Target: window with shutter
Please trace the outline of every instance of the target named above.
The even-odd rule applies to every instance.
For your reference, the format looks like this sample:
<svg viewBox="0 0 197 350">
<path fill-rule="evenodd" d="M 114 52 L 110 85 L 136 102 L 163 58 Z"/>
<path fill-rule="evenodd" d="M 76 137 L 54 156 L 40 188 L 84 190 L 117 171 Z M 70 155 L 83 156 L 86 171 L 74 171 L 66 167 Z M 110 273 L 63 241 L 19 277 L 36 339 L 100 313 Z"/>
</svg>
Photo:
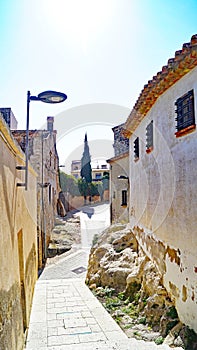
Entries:
<svg viewBox="0 0 197 350">
<path fill-rule="evenodd" d="M 146 129 L 146 153 L 150 153 L 153 149 L 153 121 L 151 121 L 148 125 Z"/>
<path fill-rule="evenodd" d="M 137 137 L 134 142 L 134 159 L 136 162 L 139 158 L 139 137 Z"/>
<path fill-rule="evenodd" d="M 176 125 L 177 132 L 175 133 L 176 137 L 178 137 L 192 131 L 196 127 L 195 123 L 194 102 L 194 93 L 192 89 L 185 94 L 181 97 L 177 99 L 175 103 L 176 109 L 175 111 L 177 115 L 176 119 L 175 119 L 177 124 Z"/>
</svg>

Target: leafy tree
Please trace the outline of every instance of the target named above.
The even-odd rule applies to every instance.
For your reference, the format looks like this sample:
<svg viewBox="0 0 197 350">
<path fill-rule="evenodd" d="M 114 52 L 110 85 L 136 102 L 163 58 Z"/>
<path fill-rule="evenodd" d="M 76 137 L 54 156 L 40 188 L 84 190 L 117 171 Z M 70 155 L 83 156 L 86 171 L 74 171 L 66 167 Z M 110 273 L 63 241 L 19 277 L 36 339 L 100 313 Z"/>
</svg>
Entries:
<svg viewBox="0 0 197 350">
<path fill-rule="evenodd" d="M 89 188 L 88 184 L 84 179 L 80 178 L 79 180 L 78 178 L 78 187 L 79 191 L 82 196 L 87 197 L 87 196 L 89 193 Z"/>
<path fill-rule="evenodd" d="M 60 171 L 60 186 L 63 192 L 67 192 L 71 194 L 73 196 L 79 196 L 80 194 L 78 188 L 78 184 L 76 179 L 71 175 L 69 175 L 65 173 Z"/>
<path fill-rule="evenodd" d="M 104 172 L 102 180 L 103 186 L 104 191 L 109 189 L 109 172 Z"/>
<path fill-rule="evenodd" d="M 101 181 L 100 180 L 97 184 L 98 190 L 100 196 L 101 202 L 103 200 L 103 196 L 104 192 L 103 182 Z"/>
<path fill-rule="evenodd" d="M 85 134 L 84 145 L 84 149 L 83 154 L 81 160 L 81 178 L 87 183 L 91 183 L 92 181 L 92 173 L 91 164 L 91 160 L 88 143 L 87 138 L 87 133 Z"/>
<path fill-rule="evenodd" d="M 83 179 L 78 179 L 78 185 L 79 191 L 84 198 L 84 199 L 86 203 L 87 196 L 92 197 L 96 195 L 99 195 L 98 187 L 98 183 L 93 183 L 95 182 L 88 183 Z"/>
<path fill-rule="evenodd" d="M 99 195 L 98 188 L 98 187 L 97 183 L 93 182 L 90 184 L 90 190 L 91 196 Z"/>
</svg>

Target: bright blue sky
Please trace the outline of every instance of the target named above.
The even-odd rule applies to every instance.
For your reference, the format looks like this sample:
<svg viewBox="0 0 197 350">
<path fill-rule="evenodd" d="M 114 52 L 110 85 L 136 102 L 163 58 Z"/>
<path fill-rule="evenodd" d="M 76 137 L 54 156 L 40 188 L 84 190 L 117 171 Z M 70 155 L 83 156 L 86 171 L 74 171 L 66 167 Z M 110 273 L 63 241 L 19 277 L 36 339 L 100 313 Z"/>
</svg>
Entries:
<svg viewBox="0 0 197 350">
<path fill-rule="evenodd" d="M 197 33 L 197 0 L 53 0 L 0 0 L 1 63 L 0 67 L 1 86 L 0 103 L 1 107 L 11 107 L 19 123 L 19 128 L 25 128 L 26 112 L 26 94 L 29 89 L 34 96 L 45 90 L 55 90 L 64 92 L 68 95 L 68 99 L 65 103 L 57 105 L 49 105 L 38 102 L 31 102 L 30 128 L 40 128 L 48 115 L 57 115 L 61 112 L 67 111 L 67 116 L 70 108 L 77 107 L 85 104 L 104 103 L 126 107 L 130 110 L 133 106 L 144 85 L 166 64 L 169 58 L 174 56 L 175 51 L 181 49 L 184 42 L 188 42 L 193 34 Z M 120 123 L 126 120 L 127 110 L 120 117 Z M 120 124 L 117 116 L 114 121 L 114 125 Z M 67 125 L 68 119 L 63 121 L 63 127 Z M 82 143 L 84 135 L 82 132 Z"/>
</svg>

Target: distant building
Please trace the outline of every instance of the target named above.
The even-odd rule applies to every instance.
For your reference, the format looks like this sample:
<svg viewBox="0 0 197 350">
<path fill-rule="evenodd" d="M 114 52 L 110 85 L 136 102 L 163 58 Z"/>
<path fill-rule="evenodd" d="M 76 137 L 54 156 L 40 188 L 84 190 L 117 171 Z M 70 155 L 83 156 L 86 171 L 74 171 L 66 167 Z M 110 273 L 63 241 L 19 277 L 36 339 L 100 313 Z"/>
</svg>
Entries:
<svg viewBox="0 0 197 350">
<path fill-rule="evenodd" d="M 71 164 L 71 175 L 75 177 L 77 179 L 81 177 L 80 175 L 81 169 L 81 160 L 73 160 Z"/>
<path fill-rule="evenodd" d="M 97 164 L 96 167 L 93 163 L 92 168 L 92 180 L 95 181 L 101 181 L 103 177 L 106 173 L 109 173 L 109 167 L 107 163 L 104 164 L 100 163 L 102 164 Z"/>
<path fill-rule="evenodd" d="M 0 112 L 6 122 L 11 130 L 16 130 L 17 128 L 18 123 L 11 109 L 12 108 L 0 108 Z"/>
<path fill-rule="evenodd" d="M 92 164 L 92 181 L 101 181 L 106 172 L 109 173 L 109 167 L 107 163 L 103 164 L 104 162 L 100 164 L 99 165 L 98 161 L 96 166 L 94 162 Z M 71 166 L 71 175 L 72 175 L 77 179 L 81 178 L 80 171 L 81 173 L 81 161 L 79 160 L 73 160 Z"/>
</svg>

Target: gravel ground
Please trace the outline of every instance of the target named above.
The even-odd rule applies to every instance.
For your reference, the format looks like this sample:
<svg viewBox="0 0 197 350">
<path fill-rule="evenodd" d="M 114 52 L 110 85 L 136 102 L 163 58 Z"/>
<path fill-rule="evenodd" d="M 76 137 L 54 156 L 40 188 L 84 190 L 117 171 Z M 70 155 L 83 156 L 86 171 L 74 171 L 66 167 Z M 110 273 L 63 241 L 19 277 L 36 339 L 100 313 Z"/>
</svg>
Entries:
<svg viewBox="0 0 197 350">
<path fill-rule="evenodd" d="M 78 213 L 69 213 L 69 215 L 64 218 L 56 217 L 55 226 L 51 234 L 51 242 L 48 250 L 50 258 L 47 259 L 46 266 L 53 263 L 57 260 L 60 255 L 64 254 L 64 255 L 68 253 L 69 254 L 79 248 L 81 241 L 81 236 L 80 217 L 76 214 Z"/>
</svg>

